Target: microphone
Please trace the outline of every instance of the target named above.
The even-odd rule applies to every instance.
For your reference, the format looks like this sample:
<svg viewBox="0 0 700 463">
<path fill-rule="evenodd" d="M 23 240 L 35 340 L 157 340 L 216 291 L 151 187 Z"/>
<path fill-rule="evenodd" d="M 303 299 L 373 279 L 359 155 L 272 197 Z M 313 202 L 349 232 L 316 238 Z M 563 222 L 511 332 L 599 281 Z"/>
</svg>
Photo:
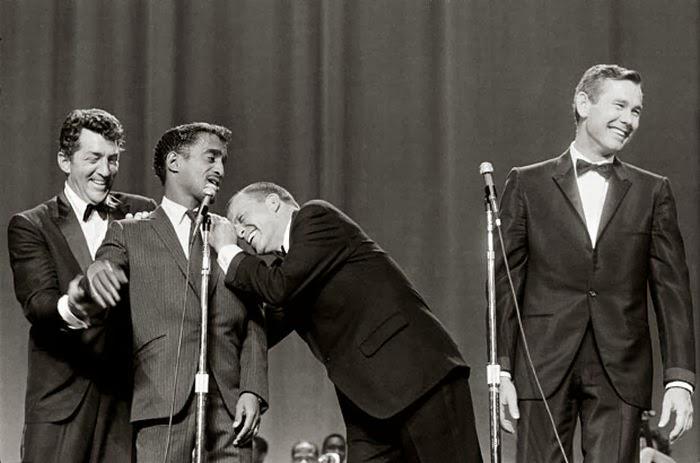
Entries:
<svg viewBox="0 0 700 463">
<path fill-rule="evenodd" d="M 492 174 L 494 170 L 492 164 L 489 162 L 481 162 L 479 169 L 480 174 L 484 177 L 485 187 L 484 191 L 487 199 L 490 205 L 493 212 L 498 216 L 499 211 L 498 206 L 496 188 L 494 184 L 493 178 Z"/>
<path fill-rule="evenodd" d="M 337 453 L 333 452 L 329 452 L 322 455 L 318 458 L 319 463 L 340 463 L 340 457 Z"/>
<path fill-rule="evenodd" d="M 204 197 L 197 212 L 193 230 L 198 230 L 208 212 L 210 204 L 213 203 L 216 194 L 218 190 L 218 186 L 210 182 L 205 185 L 203 189 Z"/>
</svg>

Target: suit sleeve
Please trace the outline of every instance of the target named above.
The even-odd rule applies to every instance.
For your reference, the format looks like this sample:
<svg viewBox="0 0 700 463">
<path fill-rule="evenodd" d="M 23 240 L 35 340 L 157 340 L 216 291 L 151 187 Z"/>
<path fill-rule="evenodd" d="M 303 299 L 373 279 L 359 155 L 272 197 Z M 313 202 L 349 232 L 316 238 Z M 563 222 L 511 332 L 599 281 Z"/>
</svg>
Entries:
<svg viewBox="0 0 700 463">
<path fill-rule="evenodd" d="M 241 392 L 252 392 L 261 399 L 261 413 L 267 410 L 269 401 L 268 372 L 267 353 L 268 349 L 264 325 L 264 319 L 261 307 L 257 304 L 246 303 L 247 318 L 246 323 L 246 336 L 241 347 L 240 362 L 241 374 L 240 388 Z"/>
<path fill-rule="evenodd" d="M 129 274 L 128 256 L 127 249 L 125 245 L 124 230 L 123 224 L 118 221 L 111 221 L 105 237 L 102 243 L 96 252 L 95 261 L 103 260 L 104 261 L 109 261 L 111 265 L 122 270 L 128 278 Z"/>
<path fill-rule="evenodd" d="M 649 288 L 658 323 L 661 351 L 664 368 L 664 382 L 679 380 L 695 385 L 695 343 L 693 331 L 694 326 L 688 269 L 686 263 L 684 246 L 677 219 L 676 205 L 668 179 L 664 178 L 655 196 L 651 239 L 649 269 Z"/>
<path fill-rule="evenodd" d="M 519 179 L 519 173 L 517 169 L 512 169 L 506 180 L 500 204 L 500 218 L 505 250 L 518 303 L 522 305 L 524 286 L 526 276 L 528 255 L 527 218 L 527 211 Z M 502 248 L 500 242 L 495 246 L 496 254 L 495 258 L 496 270 L 496 301 L 498 361 L 505 371 L 512 372 L 516 347 L 518 342 L 519 332 L 516 312 L 507 274 Z"/>
<path fill-rule="evenodd" d="M 226 285 L 232 289 L 257 294 L 267 303 L 279 307 L 284 307 L 307 289 L 316 285 L 345 261 L 354 249 L 345 227 L 346 223 L 331 209 L 318 205 L 309 205 L 300 209 L 292 224 L 290 250 L 281 265 L 268 267 L 263 260 L 246 253 L 240 253 L 232 261 L 226 274 Z"/>
<path fill-rule="evenodd" d="M 58 300 L 62 294 L 59 285 L 56 265 L 45 240 L 37 225 L 24 216 L 20 214 L 11 218 L 8 229 L 8 244 L 16 296 L 22 307 L 25 317 L 34 325 L 58 329 L 66 327 L 57 309 Z"/>
</svg>

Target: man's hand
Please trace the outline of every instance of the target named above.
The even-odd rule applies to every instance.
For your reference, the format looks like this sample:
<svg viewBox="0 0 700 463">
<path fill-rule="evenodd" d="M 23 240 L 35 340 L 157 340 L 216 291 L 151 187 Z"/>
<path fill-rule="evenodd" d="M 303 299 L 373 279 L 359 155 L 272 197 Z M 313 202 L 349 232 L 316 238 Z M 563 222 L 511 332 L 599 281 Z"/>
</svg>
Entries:
<svg viewBox="0 0 700 463">
<path fill-rule="evenodd" d="M 225 218 L 214 214 L 210 214 L 212 224 L 212 228 L 209 237 L 209 242 L 213 249 L 218 253 L 222 247 L 232 244 L 236 244 L 237 240 L 235 228 L 231 222 Z"/>
<path fill-rule="evenodd" d="M 88 268 L 86 274 L 90 290 L 90 294 L 94 300 L 100 307 L 105 308 L 116 306 L 120 299 L 119 292 L 123 285 L 127 283 L 128 279 L 122 270 L 118 268 L 115 269 L 108 261 L 103 260 L 99 260 L 92 263 Z"/>
<path fill-rule="evenodd" d="M 235 420 L 233 424 L 234 432 L 239 428 L 233 444 L 237 446 L 246 444 L 258 431 L 260 423 L 260 414 L 259 399 L 255 394 L 248 392 L 242 392 L 236 405 L 236 411 Z"/>
<path fill-rule="evenodd" d="M 67 294 L 68 296 L 68 308 L 73 315 L 90 326 L 92 317 L 103 310 L 98 305 L 93 302 L 85 290 L 81 287 L 80 282 L 85 276 L 79 275 L 69 282 Z"/>
<path fill-rule="evenodd" d="M 672 442 L 681 437 L 684 433 L 692 428 L 693 420 L 693 407 L 691 393 L 686 389 L 679 387 L 671 387 L 665 391 L 662 406 L 662 410 L 659 422 L 659 427 L 664 427 L 669 423 L 670 419 L 671 413 L 675 411 L 675 426 L 669 434 L 669 437 Z"/>
<path fill-rule="evenodd" d="M 515 431 L 514 421 L 519 419 L 519 409 L 517 403 L 517 391 L 511 379 L 505 376 L 500 376 L 500 423 L 502 428 L 507 432 L 513 434 Z M 510 420 L 506 418 L 506 407 L 511 418 Z"/>
<path fill-rule="evenodd" d="M 128 219 L 135 219 L 140 220 L 149 218 L 152 212 L 150 211 L 137 211 L 139 212 L 132 213 L 130 212 L 126 214 L 125 218 Z"/>
</svg>

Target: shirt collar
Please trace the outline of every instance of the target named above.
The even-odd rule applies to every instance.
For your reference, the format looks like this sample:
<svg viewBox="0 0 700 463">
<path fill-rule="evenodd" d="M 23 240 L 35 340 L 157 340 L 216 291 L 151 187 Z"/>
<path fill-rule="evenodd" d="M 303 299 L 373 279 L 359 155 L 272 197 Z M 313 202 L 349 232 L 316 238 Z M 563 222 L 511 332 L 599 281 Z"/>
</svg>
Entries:
<svg viewBox="0 0 700 463">
<path fill-rule="evenodd" d="M 168 217 L 172 223 L 176 225 L 180 225 L 186 218 L 189 222 L 189 219 L 186 214 L 188 208 L 182 205 L 171 200 L 164 196 L 161 203 L 161 206 Z"/>
<path fill-rule="evenodd" d="M 573 163 L 575 169 L 577 159 L 581 159 L 589 163 L 599 165 L 609 163 L 613 163 L 615 159 L 614 155 L 609 157 L 602 161 L 593 162 L 582 153 L 575 148 L 574 142 L 572 142 L 570 146 L 569 150 Z"/>
<path fill-rule="evenodd" d="M 291 220 L 291 216 L 290 219 L 287 225 L 285 230 L 282 248 L 281 250 L 286 253 L 287 252 L 289 252 L 290 244 L 290 236 Z"/>
<path fill-rule="evenodd" d="M 88 203 L 78 196 L 70 186 L 69 186 L 68 182 L 65 182 L 64 191 L 65 196 L 79 220 L 82 221 Z"/>
</svg>

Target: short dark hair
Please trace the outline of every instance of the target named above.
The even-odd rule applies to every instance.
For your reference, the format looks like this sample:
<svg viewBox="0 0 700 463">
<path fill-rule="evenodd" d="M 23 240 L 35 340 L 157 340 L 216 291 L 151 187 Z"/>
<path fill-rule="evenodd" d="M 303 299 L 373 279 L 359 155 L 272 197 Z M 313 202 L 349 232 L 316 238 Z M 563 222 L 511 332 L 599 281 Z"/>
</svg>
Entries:
<svg viewBox="0 0 700 463">
<path fill-rule="evenodd" d="M 204 122 L 196 122 L 176 126 L 169 129 L 161 136 L 155 147 L 153 165 L 156 176 L 160 179 L 161 183 L 164 184 L 166 176 L 165 161 L 168 153 L 173 151 L 184 155 L 188 154 L 182 149 L 192 145 L 196 142 L 200 133 L 209 133 L 218 136 L 224 144 L 228 144 L 231 138 L 231 131 L 227 128 L 222 126 Z"/>
<path fill-rule="evenodd" d="M 322 449 L 325 449 L 329 440 L 334 438 L 338 438 L 342 440 L 345 445 L 347 445 L 346 440 L 344 436 L 338 433 L 332 433 L 324 438 L 322 445 Z"/>
<path fill-rule="evenodd" d="M 92 108 L 88 109 L 74 109 L 69 113 L 64 121 L 60 131 L 59 142 L 59 153 L 69 158 L 80 148 L 79 143 L 79 139 L 82 129 L 86 129 L 102 135 L 106 139 L 117 144 L 119 151 L 123 150 L 125 142 L 125 138 L 123 126 L 115 116 L 105 110 L 97 108 Z"/>
<path fill-rule="evenodd" d="M 284 202 L 298 208 L 299 206 L 297 202 L 291 194 L 284 188 L 272 182 L 256 182 L 247 186 L 235 193 L 227 205 L 227 209 L 229 208 L 232 200 L 241 194 L 246 194 L 260 201 L 264 201 L 269 194 L 277 194 L 283 202 Z"/>
<path fill-rule="evenodd" d="M 613 64 L 598 64 L 591 67 L 585 71 L 575 89 L 573 101 L 573 111 L 576 124 L 580 121 L 581 117 L 576 108 L 576 97 L 579 93 L 583 92 L 588 95 L 591 101 L 596 102 L 600 94 L 600 88 L 602 83 L 605 79 L 620 80 L 628 80 L 641 86 L 642 78 L 639 72 Z"/>
<path fill-rule="evenodd" d="M 253 438 L 253 450 L 259 453 L 267 453 L 268 451 L 268 444 L 266 440 L 260 436 L 256 435 Z"/>
</svg>

